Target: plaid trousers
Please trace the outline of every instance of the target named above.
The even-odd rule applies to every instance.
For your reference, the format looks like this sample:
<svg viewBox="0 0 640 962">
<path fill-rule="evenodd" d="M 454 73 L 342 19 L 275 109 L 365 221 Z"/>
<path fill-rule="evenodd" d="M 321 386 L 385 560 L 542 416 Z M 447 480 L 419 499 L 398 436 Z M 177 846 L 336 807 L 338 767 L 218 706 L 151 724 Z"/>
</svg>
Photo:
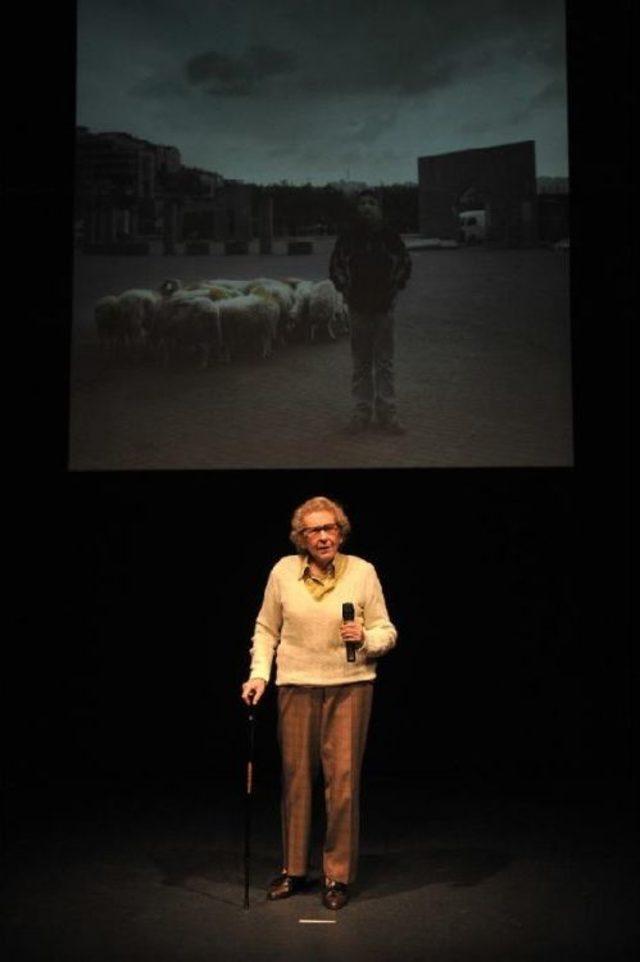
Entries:
<svg viewBox="0 0 640 962">
<path fill-rule="evenodd" d="M 350 883 L 356 876 L 359 842 L 359 797 L 360 775 L 373 697 L 373 681 L 324 687 L 285 685 L 278 687 L 278 736 L 282 758 L 282 801 L 281 805 L 283 852 L 283 867 L 290 875 L 307 875 L 311 824 L 313 784 L 321 762 L 323 771 L 326 817 L 326 831 L 323 850 L 323 874 L 336 881 Z"/>
</svg>

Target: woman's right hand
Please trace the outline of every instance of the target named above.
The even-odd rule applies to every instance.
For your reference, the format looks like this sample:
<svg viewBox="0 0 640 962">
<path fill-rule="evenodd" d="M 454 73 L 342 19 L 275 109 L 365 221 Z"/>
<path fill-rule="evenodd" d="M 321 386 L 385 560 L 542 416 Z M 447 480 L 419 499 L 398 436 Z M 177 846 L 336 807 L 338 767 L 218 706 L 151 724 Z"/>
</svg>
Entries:
<svg viewBox="0 0 640 962">
<path fill-rule="evenodd" d="M 250 679 L 242 685 L 242 692 L 241 696 L 243 701 L 248 705 L 256 705 L 262 696 L 266 687 L 266 681 L 260 678 L 253 678 Z"/>
</svg>

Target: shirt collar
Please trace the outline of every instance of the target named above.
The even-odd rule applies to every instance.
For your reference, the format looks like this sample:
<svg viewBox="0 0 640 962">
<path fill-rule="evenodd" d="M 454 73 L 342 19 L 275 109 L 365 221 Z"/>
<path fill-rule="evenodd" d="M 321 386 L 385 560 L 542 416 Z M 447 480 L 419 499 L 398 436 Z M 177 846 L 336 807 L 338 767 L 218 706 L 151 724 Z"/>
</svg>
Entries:
<svg viewBox="0 0 640 962">
<path fill-rule="evenodd" d="M 332 563 L 330 565 L 327 572 L 327 576 L 338 578 L 344 570 L 346 565 L 346 556 L 339 552 L 337 552 Z M 303 555 L 300 559 L 300 566 L 298 580 L 302 580 L 310 574 L 311 559 L 309 555 Z"/>
</svg>

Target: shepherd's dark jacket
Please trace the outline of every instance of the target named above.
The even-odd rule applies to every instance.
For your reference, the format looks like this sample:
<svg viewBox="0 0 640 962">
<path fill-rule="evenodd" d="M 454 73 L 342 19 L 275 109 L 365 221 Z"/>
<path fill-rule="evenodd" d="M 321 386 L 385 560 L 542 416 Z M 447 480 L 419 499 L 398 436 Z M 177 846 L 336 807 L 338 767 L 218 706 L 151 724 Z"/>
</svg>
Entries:
<svg viewBox="0 0 640 962">
<path fill-rule="evenodd" d="M 329 274 L 335 286 L 343 295 L 350 309 L 365 313 L 385 312 L 390 310 L 397 294 L 405 285 L 411 273 L 411 261 L 410 256 L 400 236 L 392 230 L 384 227 L 374 230 L 364 225 L 357 225 L 339 234 L 330 261 Z"/>
</svg>

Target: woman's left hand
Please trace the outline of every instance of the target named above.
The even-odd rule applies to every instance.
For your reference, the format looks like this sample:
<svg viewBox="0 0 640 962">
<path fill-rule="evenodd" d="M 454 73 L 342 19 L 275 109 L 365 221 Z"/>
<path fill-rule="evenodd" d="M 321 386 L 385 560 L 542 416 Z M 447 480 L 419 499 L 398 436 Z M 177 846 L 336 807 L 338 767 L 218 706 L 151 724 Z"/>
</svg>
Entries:
<svg viewBox="0 0 640 962">
<path fill-rule="evenodd" d="M 363 626 L 358 622 L 352 621 L 342 623 L 340 627 L 341 640 L 344 642 L 357 643 L 360 647 L 364 641 L 364 631 Z"/>
</svg>

